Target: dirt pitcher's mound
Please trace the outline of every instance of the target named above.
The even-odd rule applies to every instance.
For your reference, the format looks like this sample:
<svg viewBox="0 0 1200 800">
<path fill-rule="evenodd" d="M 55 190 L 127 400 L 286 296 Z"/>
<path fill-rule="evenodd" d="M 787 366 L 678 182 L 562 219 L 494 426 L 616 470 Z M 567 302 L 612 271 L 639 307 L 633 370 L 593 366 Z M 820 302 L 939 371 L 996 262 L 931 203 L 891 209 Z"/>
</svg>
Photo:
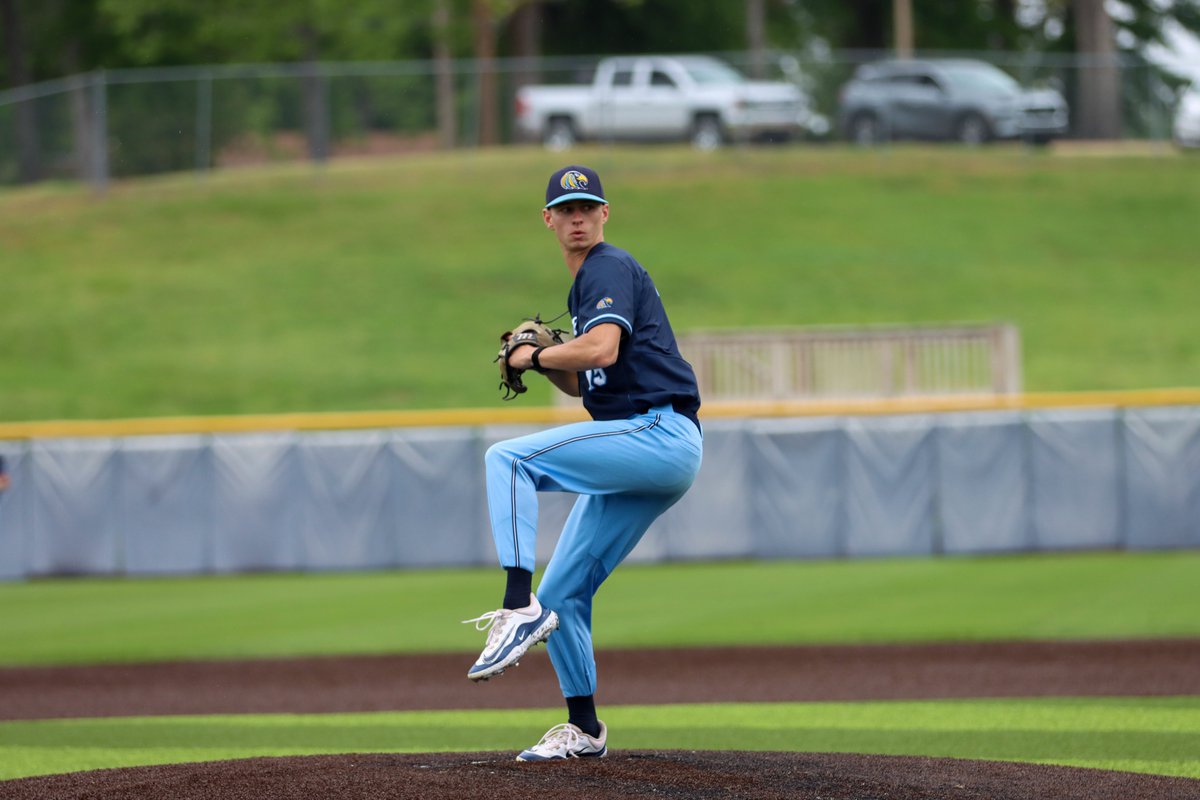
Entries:
<svg viewBox="0 0 1200 800">
<path fill-rule="evenodd" d="M 894 800 L 984 798 L 990 800 L 1069 799 L 1169 800 L 1200 797 L 1199 780 L 1039 765 L 943 759 L 832 754 L 678 751 L 627 751 L 604 758 L 539 764 L 518 764 L 511 753 L 375 754 L 254 759 L 92 771 L 0 782 L 0 797 L 16 799 L 160 800 L 255 800 L 297 798 L 458 800 L 462 798 L 579 798 L 613 800 L 634 797 L 679 798 L 842 798 L 857 800 Z"/>
</svg>

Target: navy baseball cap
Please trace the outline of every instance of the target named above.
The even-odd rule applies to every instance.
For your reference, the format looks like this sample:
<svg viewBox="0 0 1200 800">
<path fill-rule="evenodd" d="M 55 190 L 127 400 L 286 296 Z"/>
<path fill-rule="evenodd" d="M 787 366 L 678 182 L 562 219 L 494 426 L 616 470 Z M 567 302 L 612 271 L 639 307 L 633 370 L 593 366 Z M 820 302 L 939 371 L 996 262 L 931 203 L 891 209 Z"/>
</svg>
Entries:
<svg viewBox="0 0 1200 800">
<path fill-rule="evenodd" d="M 556 171 L 550 178 L 546 192 L 545 208 L 549 208 L 564 202 L 575 200 L 586 200 L 606 204 L 599 176 L 595 171 L 583 166 L 571 165 Z"/>
</svg>

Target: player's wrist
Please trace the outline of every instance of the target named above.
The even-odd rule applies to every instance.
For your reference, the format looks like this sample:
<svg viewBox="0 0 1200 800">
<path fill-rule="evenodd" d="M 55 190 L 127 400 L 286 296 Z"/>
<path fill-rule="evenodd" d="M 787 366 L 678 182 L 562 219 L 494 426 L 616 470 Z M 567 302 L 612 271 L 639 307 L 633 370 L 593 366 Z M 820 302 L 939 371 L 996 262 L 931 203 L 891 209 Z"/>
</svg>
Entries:
<svg viewBox="0 0 1200 800">
<path fill-rule="evenodd" d="M 530 355 L 531 365 L 534 370 L 539 373 L 544 375 L 549 369 L 545 367 L 540 363 L 540 357 L 543 351 L 548 348 L 544 346 L 539 346 L 534 349 Z"/>
</svg>

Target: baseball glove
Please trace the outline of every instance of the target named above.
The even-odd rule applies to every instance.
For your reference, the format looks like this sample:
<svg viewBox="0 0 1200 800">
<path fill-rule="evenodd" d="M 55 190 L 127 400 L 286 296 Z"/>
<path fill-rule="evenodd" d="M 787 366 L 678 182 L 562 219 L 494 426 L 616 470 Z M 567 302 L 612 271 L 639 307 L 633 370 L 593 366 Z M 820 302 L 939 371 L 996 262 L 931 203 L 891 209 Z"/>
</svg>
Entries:
<svg viewBox="0 0 1200 800">
<path fill-rule="evenodd" d="M 528 318 L 513 329 L 500 336 L 502 344 L 498 354 L 494 360 L 499 363 L 501 381 L 499 387 L 505 391 L 502 399 L 508 401 L 528 390 L 522 379 L 524 370 L 513 368 L 508 361 L 509 356 L 517 347 L 528 344 L 538 347 L 544 347 L 564 343 L 563 330 L 551 329 L 540 318 L 539 314 L 532 318 Z"/>
</svg>

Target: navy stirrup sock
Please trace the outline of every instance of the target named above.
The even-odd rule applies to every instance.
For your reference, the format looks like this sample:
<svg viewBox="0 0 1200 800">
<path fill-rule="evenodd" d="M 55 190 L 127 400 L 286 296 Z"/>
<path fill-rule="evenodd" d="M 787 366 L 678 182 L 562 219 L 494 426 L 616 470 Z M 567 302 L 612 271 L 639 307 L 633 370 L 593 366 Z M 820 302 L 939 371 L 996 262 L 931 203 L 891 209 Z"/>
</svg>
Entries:
<svg viewBox="0 0 1200 800">
<path fill-rule="evenodd" d="M 514 567 L 506 568 L 507 574 L 507 584 L 502 608 L 511 610 L 524 608 L 531 604 L 531 591 L 533 573 L 523 569 Z"/>
<path fill-rule="evenodd" d="M 569 717 L 568 721 L 593 738 L 600 735 L 600 725 L 596 713 L 593 695 L 569 697 L 565 698 L 568 707 Z"/>
</svg>

